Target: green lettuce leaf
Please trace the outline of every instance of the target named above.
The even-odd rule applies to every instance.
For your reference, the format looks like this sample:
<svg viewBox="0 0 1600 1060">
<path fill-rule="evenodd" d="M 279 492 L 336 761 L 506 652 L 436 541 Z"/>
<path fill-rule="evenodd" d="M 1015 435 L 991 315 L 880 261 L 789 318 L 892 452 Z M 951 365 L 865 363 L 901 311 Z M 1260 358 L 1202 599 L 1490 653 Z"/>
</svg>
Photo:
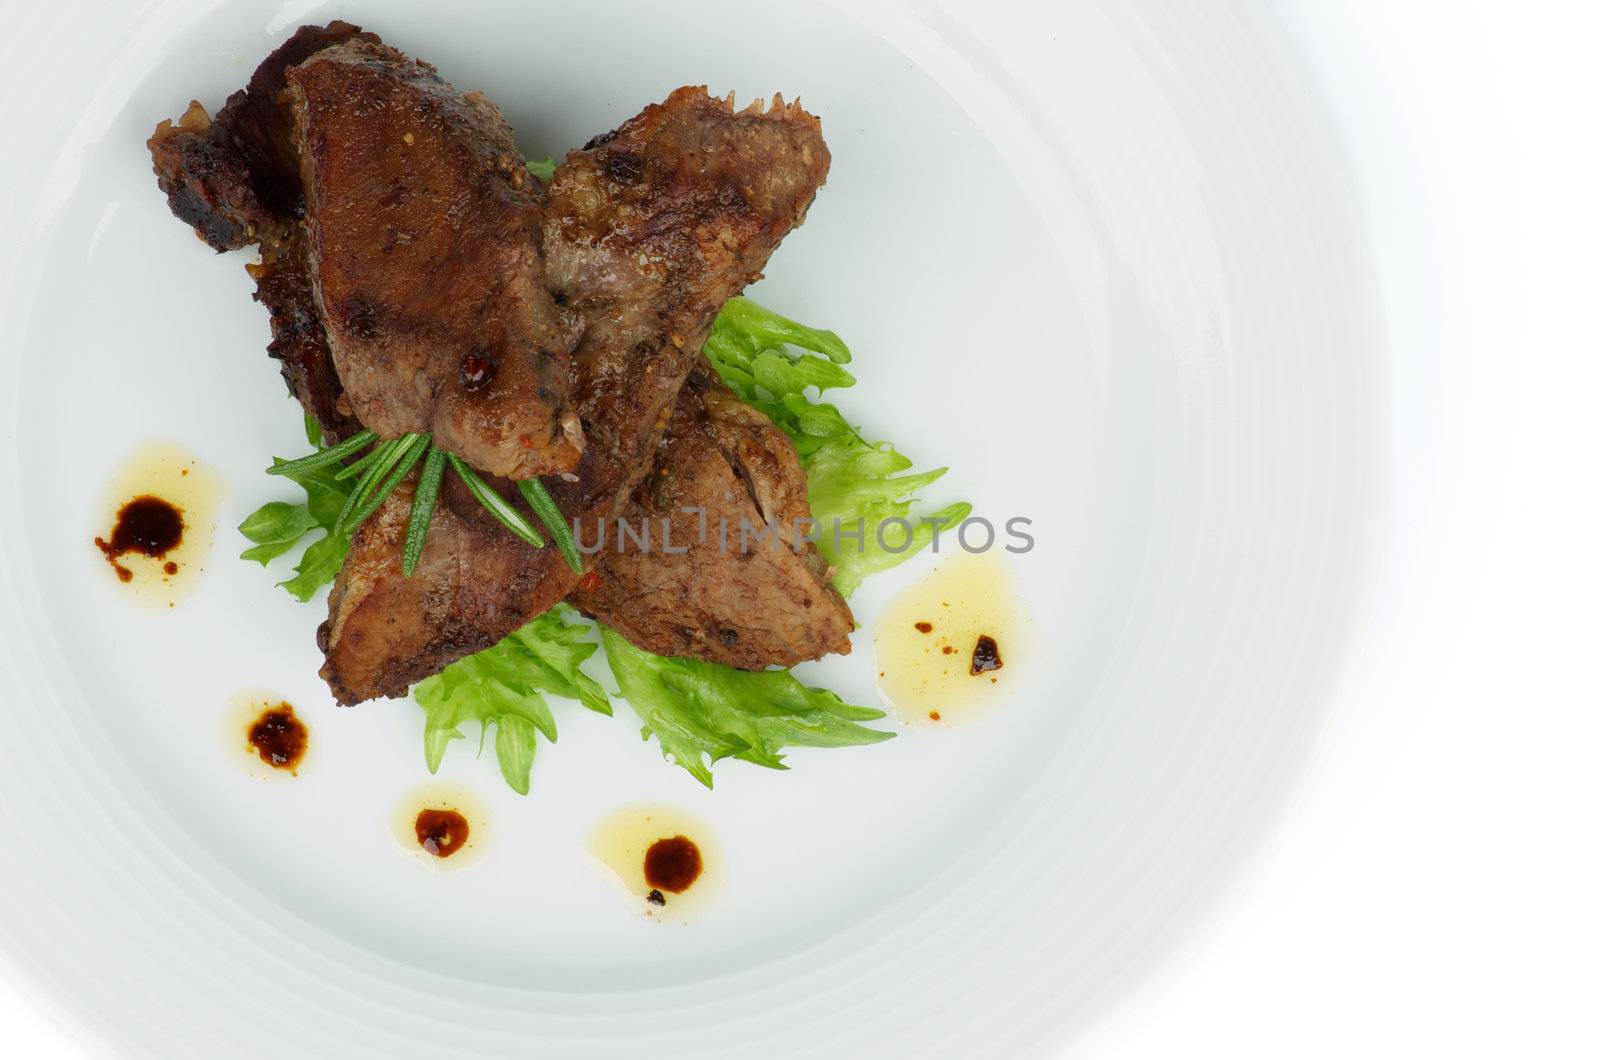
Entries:
<svg viewBox="0 0 1600 1060">
<path fill-rule="evenodd" d="M 347 536 L 329 532 L 307 546 L 295 568 L 295 576 L 278 584 L 302 602 L 308 602 L 318 590 L 333 583 L 342 567 L 351 543 Z"/>
<path fill-rule="evenodd" d="M 918 492 L 944 476 L 945 467 L 909 475 L 913 462 L 886 442 L 868 442 L 833 405 L 807 395 L 814 386 L 819 397 L 828 389 L 852 387 L 856 379 L 842 366 L 852 360 L 849 350 L 834 332 L 801 325 L 740 296 L 728 301 L 716 320 L 704 347 L 707 357 L 731 390 L 764 412 L 792 439 L 807 476 L 809 502 L 818 526 L 817 549 L 835 569 L 834 586 L 848 597 L 868 575 L 896 566 L 925 548 L 941 526 L 959 524 L 971 511 L 971 505 L 961 501 L 913 517 Z"/>
<path fill-rule="evenodd" d="M 480 754 L 491 725 L 496 729 L 495 749 L 501 772 L 508 785 L 520 794 L 528 794 L 537 736 L 555 743 L 558 733 L 545 693 L 578 701 L 588 709 L 610 716 L 610 703 L 602 687 L 579 668 L 599 648 L 596 643 L 581 639 L 594 628 L 565 605 L 558 605 L 490 648 L 456 662 L 415 686 L 414 697 L 425 713 L 424 748 L 428 771 L 436 773 L 451 741 L 465 738 L 459 726 L 468 721 L 480 723 Z"/>
<path fill-rule="evenodd" d="M 543 183 L 548 184 L 553 178 L 556 162 L 552 156 L 539 161 L 526 161 L 526 169 Z"/>
<path fill-rule="evenodd" d="M 357 481 L 351 479 L 341 481 L 335 478 L 339 465 L 284 475 L 303 489 L 306 499 L 299 503 L 271 501 L 250 514 L 237 528 L 253 545 L 242 552 L 240 558 L 266 564 L 294 549 L 307 535 L 320 528 L 324 533 L 307 544 L 294 568 L 295 575 L 279 584 L 302 602 L 309 601 L 321 587 L 334 581 L 351 544 L 347 536 L 333 533 L 333 527 Z M 306 416 L 307 437 L 313 446 L 321 447 L 321 433 L 312 417 Z M 288 461 L 274 456 L 274 465 Z"/>
<path fill-rule="evenodd" d="M 272 559 L 287 552 L 304 536 L 318 526 L 307 505 L 284 502 L 270 502 L 253 512 L 238 528 L 242 535 L 256 544 L 241 553 L 239 558 L 260 562 L 264 567 Z"/>
<path fill-rule="evenodd" d="M 308 444 L 315 448 L 323 448 L 323 433 L 319 422 L 316 417 L 309 412 L 302 411 L 303 425 Z"/>
<path fill-rule="evenodd" d="M 642 737 L 656 737 L 664 757 L 686 770 L 708 788 L 712 787 L 711 765 L 724 758 L 736 758 L 774 769 L 786 769 L 780 751 L 790 746 L 839 747 L 869 744 L 892 738 L 893 733 L 869 728 L 857 723 L 882 718 L 883 711 L 847 704 L 831 691 L 803 686 L 789 670 L 747 671 L 695 660 L 663 657 L 638 649 L 620 635 L 601 626 L 602 642 L 622 695 L 643 722 Z"/>
</svg>

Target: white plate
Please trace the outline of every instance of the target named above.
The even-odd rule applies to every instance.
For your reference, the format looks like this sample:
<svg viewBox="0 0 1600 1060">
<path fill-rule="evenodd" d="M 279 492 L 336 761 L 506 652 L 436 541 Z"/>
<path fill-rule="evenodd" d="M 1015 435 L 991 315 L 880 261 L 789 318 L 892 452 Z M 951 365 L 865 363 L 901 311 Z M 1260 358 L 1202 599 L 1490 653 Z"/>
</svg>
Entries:
<svg viewBox="0 0 1600 1060">
<path fill-rule="evenodd" d="M 8 705 L 0 782 L 10 835 L 0 851 L 6 953 L 104 1044 L 156 1056 L 538 1054 L 1008 1053 L 1070 1033 L 1136 978 L 1247 853 L 1299 766 L 1336 670 L 1357 594 L 1377 476 L 1377 330 L 1363 250 L 1337 158 L 1269 23 L 1255 9 L 1076 3 L 1026 22 L 985 12 L 775 2 L 559 5 L 522 0 L 457 9 L 417 3 L 60 5 L 31 14 L 0 55 L 11 144 L 4 176 L 0 360 L 13 413 L 0 435 L 0 663 Z M 990 518 L 1032 517 L 1039 547 L 1018 560 L 1043 652 L 1008 709 L 954 732 L 911 731 L 871 749 L 793 753 L 787 774 L 726 762 L 708 793 L 638 740 L 633 722 L 560 710 L 561 743 L 540 751 L 531 797 L 520 800 L 460 744 L 442 774 L 483 793 L 496 819 L 490 856 L 467 873 L 431 875 L 392 849 L 386 825 L 393 802 L 422 778 L 419 710 L 396 702 L 337 712 L 315 676 L 318 605 L 297 605 L 236 553 L 238 519 L 282 491 L 259 473 L 267 455 L 302 449 L 239 255 L 211 256 L 165 210 L 142 145 L 152 126 L 196 97 L 214 108 L 296 24 L 334 17 L 357 21 L 502 104 L 528 154 L 560 153 L 685 82 L 756 96 L 781 88 L 822 116 L 835 167 L 804 228 L 784 243 L 755 295 L 776 309 L 838 330 L 856 350 L 859 386 L 839 401 L 868 431 L 952 472 L 929 499 L 969 498 Z M 167 616 L 130 607 L 92 547 L 104 477 L 147 437 L 176 438 L 220 470 L 229 487 L 209 568 L 193 596 Z M 580 838 L 609 808 L 643 800 L 670 802 L 712 823 L 729 862 L 719 899 L 693 925 L 654 924 L 628 912 L 580 860 Z M 265 685 L 310 717 L 317 760 L 295 782 L 262 785 L 221 752 L 217 730 L 230 693 Z M 857 652 L 805 672 L 856 702 L 873 702 L 870 626 L 894 590 L 930 568 L 925 556 L 859 593 Z"/>
</svg>

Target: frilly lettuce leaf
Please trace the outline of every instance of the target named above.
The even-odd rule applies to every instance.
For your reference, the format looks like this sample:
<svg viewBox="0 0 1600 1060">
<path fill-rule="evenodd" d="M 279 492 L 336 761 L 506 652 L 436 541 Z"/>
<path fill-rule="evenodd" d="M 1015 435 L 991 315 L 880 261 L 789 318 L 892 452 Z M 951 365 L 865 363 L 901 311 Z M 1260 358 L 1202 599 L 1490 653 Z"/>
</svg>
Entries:
<svg viewBox="0 0 1600 1060">
<path fill-rule="evenodd" d="M 842 366 L 852 359 L 847 347 L 834 332 L 811 328 L 778 315 L 741 296 L 729 300 L 716 320 L 703 349 L 725 383 L 746 401 L 765 412 L 793 441 L 807 477 L 809 503 L 818 525 L 817 548 L 835 570 L 833 582 L 841 594 L 849 596 L 867 575 L 896 566 L 926 547 L 939 527 L 957 524 L 971 512 L 971 504 L 959 502 L 913 517 L 918 492 L 944 476 L 945 467 L 908 475 L 913 462 L 886 442 L 868 442 L 832 404 L 819 400 L 827 389 L 852 387 L 856 379 Z M 901 518 L 912 524 L 909 543 L 904 525 L 888 521 Z M 816 387 L 817 400 L 806 392 Z"/>
<path fill-rule="evenodd" d="M 537 736 L 555 743 L 558 733 L 545 693 L 577 701 L 594 712 L 611 715 L 610 702 L 601 686 L 579 668 L 599 648 L 595 642 L 582 640 L 593 628 L 564 605 L 558 605 L 490 648 L 456 662 L 415 686 L 414 697 L 425 713 L 424 748 L 428 771 L 436 773 L 451 741 L 465 738 L 460 726 L 467 721 L 480 723 L 480 754 L 491 726 L 496 727 L 495 752 L 506 784 L 522 795 L 528 794 Z"/>
<path fill-rule="evenodd" d="M 240 533 L 254 545 L 241 553 L 241 558 L 267 565 L 270 561 L 293 550 L 306 535 L 320 528 L 325 533 L 307 545 L 295 567 L 296 576 L 279 583 L 302 603 L 311 599 L 318 589 L 334 580 L 350 547 L 349 537 L 332 532 L 334 525 L 356 483 L 354 479 L 338 480 L 334 476 L 339 469 L 338 465 L 284 475 L 303 489 L 307 498 L 299 504 L 281 501 L 269 502 L 250 514 L 239 526 Z M 321 433 L 313 418 L 306 416 L 307 439 L 314 447 L 321 447 Z M 286 462 L 283 458 L 274 457 L 274 465 Z"/>
<path fill-rule="evenodd" d="M 884 717 L 883 711 L 847 704 L 831 691 L 803 686 L 789 670 L 745 671 L 702 661 L 659 656 L 639 649 L 615 632 L 601 626 L 602 642 L 622 695 L 643 722 L 642 737 L 655 736 L 664 756 L 687 771 L 708 788 L 712 787 L 711 765 L 724 758 L 736 758 L 774 769 L 786 769 L 780 751 L 790 746 L 837 747 L 871 744 L 891 738 L 894 733 L 868 728 L 857 723 Z"/>
</svg>

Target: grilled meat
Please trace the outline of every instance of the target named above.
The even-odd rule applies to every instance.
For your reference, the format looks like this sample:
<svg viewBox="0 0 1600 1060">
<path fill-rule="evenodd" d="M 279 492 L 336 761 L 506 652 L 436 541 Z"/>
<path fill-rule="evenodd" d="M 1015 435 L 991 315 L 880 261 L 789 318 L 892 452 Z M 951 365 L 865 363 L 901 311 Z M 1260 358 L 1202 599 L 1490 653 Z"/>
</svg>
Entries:
<svg viewBox="0 0 1600 1060">
<path fill-rule="evenodd" d="M 635 489 L 621 518 L 635 536 L 623 538 L 620 524 L 596 558 L 594 588 L 574 590 L 567 600 L 637 645 L 656 654 L 694 657 L 746 669 L 793 665 L 832 652 L 849 653 L 853 620 L 847 605 L 830 584 L 827 565 L 804 535 L 810 520 L 805 478 L 791 442 L 766 416 L 699 372 L 682 389 L 650 470 Z M 647 535 L 647 552 L 636 538 Z"/>
<path fill-rule="evenodd" d="M 261 262 L 245 266 L 256 281 L 255 299 L 269 310 L 273 337 L 267 348 L 269 355 L 281 361 L 281 369 L 291 391 L 318 422 L 327 441 L 338 441 L 362 429 L 343 395 L 312 285 L 304 227 L 293 224 L 269 228 L 260 243 Z"/>
<path fill-rule="evenodd" d="M 529 561 L 530 549 L 504 531 L 465 490 L 458 479 L 447 474 L 419 565 L 410 578 L 401 575 L 400 562 L 414 483 L 405 481 L 361 528 L 329 597 L 330 620 L 318 628 L 318 643 L 331 660 L 340 660 L 337 682 L 329 681 L 338 701 L 347 704 L 382 695 L 402 695 L 411 684 L 458 658 L 491 646 L 500 638 L 488 630 L 518 628 L 524 621 L 521 600 L 537 589 L 538 567 Z M 432 668 L 410 667 L 408 677 L 394 681 L 395 663 L 420 647 L 438 661 Z M 352 691 L 373 690 L 362 696 Z"/>
<path fill-rule="evenodd" d="M 199 102 L 193 100 L 177 124 L 163 120 L 148 141 L 159 185 L 176 217 L 193 227 L 200 238 L 219 252 L 257 243 L 263 230 L 293 219 L 302 203 L 297 154 L 292 137 L 292 117 L 280 101 L 288 70 L 318 52 L 355 39 L 371 41 L 378 39 L 350 24 L 336 20 L 325 27 L 303 26 L 259 65 L 244 89 L 231 95 L 213 121 Z"/>
<path fill-rule="evenodd" d="M 349 24 L 299 29 L 211 119 L 195 102 L 177 124 L 163 122 L 149 143 L 160 185 L 175 213 L 218 251 L 260 242 L 262 262 L 249 267 L 272 318 L 273 344 L 291 390 L 335 439 L 359 429 L 328 341 L 371 374 L 398 363 L 415 373 L 398 407 L 420 409 L 416 371 L 439 380 L 426 424 L 463 451 L 492 438 L 498 401 L 552 407 L 548 370 L 572 350 L 569 406 L 593 440 L 572 474 L 548 483 L 562 510 L 590 527 L 620 512 L 671 518 L 676 541 L 684 505 L 789 526 L 804 515 L 803 486 L 788 443 L 759 415 L 704 379 L 679 392 L 718 307 L 754 277 L 820 186 L 829 160 L 815 119 L 780 101 L 739 112 L 700 89 L 684 89 L 567 158 L 546 198 L 526 177 L 497 110 L 477 96 L 458 96 L 432 73 Z M 448 475 L 419 570 L 407 580 L 398 569 L 410 488 L 405 484 L 361 530 L 330 599 L 330 619 L 319 631 L 327 678 L 342 702 L 398 693 L 454 659 L 488 646 L 572 589 L 577 579 L 550 549 L 531 551 L 496 524 Z M 848 649 L 849 612 L 829 587 L 814 551 L 805 546 L 757 556 L 697 549 L 652 571 L 655 556 L 598 556 L 600 587 L 573 600 L 649 648 L 755 667 Z M 477 339 L 453 364 L 461 386 L 428 357 L 408 322 Z M 578 436 L 556 411 L 549 444 L 510 469 L 527 468 Z M 531 366 L 509 354 L 541 335 Z M 467 460 L 492 472 L 505 464 L 467 451 Z M 651 458 L 665 473 L 634 489 Z M 322 295 L 349 313 L 326 317 L 316 295 Z M 302 191 L 321 174 L 322 195 Z M 417 424 L 388 421 L 387 434 Z M 510 497 L 511 483 L 489 478 Z"/>
<path fill-rule="evenodd" d="M 168 198 L 169 208 L 178 219 L 192 226 L 197 236 L 219 253 L 258 242 L 260 229 L 277 223 L 278 215 L 261 201 L 250 165 L 233 134 L 232 121 L 225 121 L 234 102 L 245 98 L 245 92 L 236 93 L 215 122 L 200 103 L 193 100 L 175 125 L 170 119 L 160 122 L 148 142 L 159 187 Z"/>
<path fill-rule="evenodd" d="M 702 375 L 682 387 L 650 470 L 636 486 L 622 517 L 632 528 L 650 527 L 651 551 L 619 550 L 616 524 L 584 532 L 586 547 L 606 534 L 606 548 L 594 557 L 595 589 L 573 589 L 566 599 L 650 652 L 695 657 L 748 669 L 790 665 L 831 652 L 848 653 L 853 621 L 847 606 L 828 583 L 829 572 L 811 544 L 797 539 L 809 515 L 803 474 L 790 441 L 763 415 Z M 535 553 L 505 532 L 453 478 L 447 478 L 418 570 L 409 578 L 398 575 L 412 487 L 405 483 L 360 530 L 329 601 L 331 620 L 320 636 L 325 652 L 336 639 L 349 645 L 342 658 L 341 681 L 361 688 L 385 685 L 385 668 L 416 646 L 418 631 L 426 631 L 429 654 L 447 661 L 491 645 L 499 638 L 494 629 L 514 630 L 527 619 L 520 602 L 543 589 Z M 740 525 L 772 529 L 768 537 L 741 542 Z M 365 624 L 356 630 L 337 624 L 352 613 Z M 384 601 L 384 610 L 353 605 L 376 597 Z"/>
<path fill-rule="evenodd" d="M 354 40 L 315 54 L 287 73 L 306 204 L 305 216 L 312 276 L 342 386 L 359 420 L 382 437 L 431 432 L 434 443 L 489 473 L 519 479 L 568 470 L 577 463 L 583 443 L 577 415 L 569 404 L 572 379 L 570 355 L 579 333 L 577 316 L 558 305 L 545 284 L 540 252 L 542 187 L 528 172 L 498 109 L 478 93 L 458 94 L 429 67 L 373 40 Z"/>
<path fill-rule="evenodd" d="M 575 354 L 573 391 L 587 444 L 574 476 L 546 482 L 566 518 L 591 526 L 616 516 L 649 463 L 680 388 L 721 305 L 755 278 L 782 237 L 799 222 L 826 175 L 829 158 L 816 118 L 776 97 L 770 110 L 755 106 L 741 111 L 698 88 L 685 88 L 565 158 L 548 191 L 543 239 L 547 284 L 585 323 Z M 330 600 L 330 616 L 320 636 L 326 657 L 322 672 L 340 703 L 397 694 L 464 655 L 488 646 L 567 595 L 579 580 L 553 548 L 531 550 L 497 527 L 474 524 L 467 537 L 467 513 L 445 498 L 424 554 L 470 542 L 467 552 L 404 577 L 392 525 L 399 500 L 391 497 L 388 513 L 360 529 Z M 490 602 L 479 580 L 487 566 L 498 571 Z"/>
<path fill-rule="evenodd" d="M 218 252 L 260 242 L 262 263 L 248 267 L 258 286 L 254 296 L 270 310 L 273 339 L 268 352 L 278 360 L 290 392 L 319 420 L 326 434 L 337 440 L 360 429 L 347 407 L 340 404 L 336 373 L 308 278 L 304 234 L 297 218 L 303 207 L 297 156 L 292 137 L 292 116 L 279 99 L 286 86 L 286 70 L 320 50 L 355 39 L 377 40 L 349 23 L 335 21 L 326 27 L 304 26 L 262 62 L 244 89 L 231 95 L 213 121 L 199 101 L 192 102 L 177 124 L 163 120 L 148 142 L 158 182 L 173 213 Z"/>
</svg>

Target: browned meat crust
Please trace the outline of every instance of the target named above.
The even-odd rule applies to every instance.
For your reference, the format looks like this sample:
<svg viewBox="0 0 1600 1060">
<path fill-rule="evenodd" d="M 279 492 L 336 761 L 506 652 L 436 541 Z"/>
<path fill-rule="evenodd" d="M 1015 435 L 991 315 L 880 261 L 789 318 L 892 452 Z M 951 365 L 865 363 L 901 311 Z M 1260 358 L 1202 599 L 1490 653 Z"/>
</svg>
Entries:
<svg viewBox="0 0 1600 1060">
<path fill-rule="evenodd" d="M 847 605 L 829 583 L 827 565 L 804 535 L 810 516 L 804 473 L 790 441 L 763 413 L 745 404 L 720 385 L 697 373 L 681 391 L 649 472 L 635 489 L 621 519 L 648 538 L 648 553 L 614 527 L 605 551 L 596 557 L 597 584 L 591 591 L 575 590 L 567 600 L 614 629 L 635 645 L 657 654 L 694 657 L 746 669 L 793 665 L 832 652 L 849 653 L 853 620 Z"/>
<path fill-rule="evenodd" d="M 288 70 L 321 50 L 358 38 L 375 42 L 377 38 L 348 23 L 336 20 L 325 27 L 303 26 L 259 65 L 244 90 L 232 94 L 212 123 L 200 104 L 193 101 L 175 129 L 170 122 L 161 122 L 149 142 L 159 183 L 175 215 L 194 226 L 200 237 L 217 250 L 235 249 L 257 241 L 261 225 L 278 223 L 297 214 L 301 197 L 296 150 L 291 137 L 291 117 L 280 101 Z"/>
<path fill-rule="evenodd" d="M 193 100 L 175 125 L 170 119 L 161 122 L 147 142 L 161 191 L 167 196 L 170 210 L 178 219 L 192 226 L 197 236 L 218 252 L 239 248 L 256 242 L 259 228 L 274 223 L 273 214 L 260 200 L 249 164 L 231 136 L 229 126 L 213 121 L 200 102 Z M 236 93 L 234 99 L 241 99 L 244 93 Z"/>
<path fill-rule="evenodd" d="M 579 333 L 578 317 L 558 304 L 546 288 L 539 246 L 543 224 L 542 187 L 527 171 L 499 109 L 476 93 L 459 94 L 429 67 L 371 39 L 357 39 L 316 53 L 287 74 L 306 203 L 305 218 L 314 286 L 340 379 L 357 418 L 382 437 L 431 432 L 435 445 L 492 474 L 523 479 L 576 466 L 583 443 L 577 413 L 568 405 L 573 376 L 570 355 Z"/>
<path fill-rule="evenodd" d="M 394 684 L 395 661 L 420 648 L 433 658 L 449 661 L 489 647 L 500 638 L 492 629 L 513 630 L 523 622 L 521 600 L 536 589 L 537 569 L 528 561 L 530 551 L 493 521 L 453 476 L 447 476 L 418 568 L 408 579 L 399 567 L 414 482 L 405 481 L 361 528 L 329 597 L 330 620 L 318 629 L 318 647 L 341 663 L 338 682 L 329 681 L 337 700 L 347 704 L 382 695 L 399 695 L 432 669 Z M 351 695 L 349 688 L 376 689 L 368 695 Z"/>
<path fill-rule="evenodd" d="M 321 426 L 327 440 L 337 441 L 361 430 L 343 395 L 313 291 L 303 226 L 296 224 L 277 227 L 261 240 L 261 263 L 245 267 L 258 283 L 254 298 L 269 310 L 273 337 L 267 348 L 269 355 L 281 361 L 281 370 L 290 390 Z"/>
<path fill-rule="evenodd" d="M 262 62 L 244 90 L 232 94 L 213 122 L 199 102 L 192 102 L 177 124 L 163 120 L 148 142 L 158 182 L 176 216 L 193 227 L 200 238 L 219 252 L 260 242 L 263 262 L 248 267 L 257 284 L 255 297 L 269 309 L 274 335 L 267 351 L 278 360 L 290 392 L 320 421 L 325 432 L 338 439 L 360 428 L 347 409 L 340 411 L 335 371 L 305 269 L 305 245 L 297 217 L 303 206 L 290 114 L 277 98 L 286 86 L 286 69 L 320 50 L 356 38 L 377 40 L 351 24 L 336 21 L 325 27 L 304 26 Z"/>
<path fill-rule="evenodd" d="M 592 520 L 614 515 L 646 467 L 674 400 L 721 306 L 756 278 L 781 239 L 800 222 L 826 175 L 830 159 L 816 118 L 776 97 L 768 111 L 758 103 L 740 112 L 700 87 L 685 87 L 565 159 L 551 182 L 545 241 L 549 283 L 587 322 L 577 354 L 577 391 L 585 429 L 595 440 L 573 479 L 551 483 L 551 490 L 567 517 Z"/>
<path fill-rule="evenodd" d="M 575 355 L 575 392 L 587 445 L 574 477 L 547 482 L 565 516 L 589 525 L 615 516 L 648 464 L 673 402 L 720 306 L 755 278 L 782 237 L 799 222 L 826 175 L 829 158 L 816 118 L 775 98 L 772 107 L 738 110 L 698 88 L 684 88 L 563 161 L 548 191 L 544 237 L 548 283 L 587 323 Z M 463 554 L 403 577 L 391 514 L 359 530 L 330 602 L 330 616 L 321 637 L 326 657 L 322 674 L 341 703 L 397 694 L 463 655 L 488 646 L 567 595 L 578 581 L 553 548 L 532 551 L 496 527 L 468 528 L 463 509 L 445 503 L 431 528 L 427 552 L 458 547 Z M 487 566 L 498 570 L 492 601 L 481 600 Z"/>
</svg>

